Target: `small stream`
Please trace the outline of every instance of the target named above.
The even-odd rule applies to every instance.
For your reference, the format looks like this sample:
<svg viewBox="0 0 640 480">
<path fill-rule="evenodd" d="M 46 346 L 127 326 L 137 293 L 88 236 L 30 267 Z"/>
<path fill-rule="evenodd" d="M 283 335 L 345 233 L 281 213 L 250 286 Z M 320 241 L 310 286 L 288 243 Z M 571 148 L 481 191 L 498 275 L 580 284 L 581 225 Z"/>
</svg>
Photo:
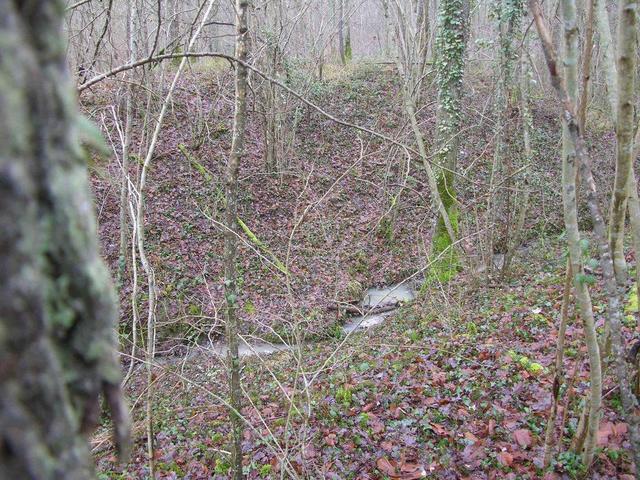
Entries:
<svg viewBox="0 0 640 480">
<path fill-rule="evenodd" d="M 409 284 L 399 284 L 378 288 L 372 287 L 366 291 L 364 297 L 358 306 L 364 313 L 363 315 L 353 316 L 341 328 L 346 336 L 357 331 L 363 331 L 383 323 L 401 304 L 412 301 L 415 297 L 415 289 Z M 241 341 L 239 348 L 239 356 L 267 355 L 293 349 L 292 345 L 263 342 L 251 342 Z M 221 356 L 226 356 L 228 349 L 225 341 L 220 341 L 211 346 L 202 348 L 206 352 Z M 374 313 L 381 309 L 386 309 L 381 313 Z"/>
</svg>

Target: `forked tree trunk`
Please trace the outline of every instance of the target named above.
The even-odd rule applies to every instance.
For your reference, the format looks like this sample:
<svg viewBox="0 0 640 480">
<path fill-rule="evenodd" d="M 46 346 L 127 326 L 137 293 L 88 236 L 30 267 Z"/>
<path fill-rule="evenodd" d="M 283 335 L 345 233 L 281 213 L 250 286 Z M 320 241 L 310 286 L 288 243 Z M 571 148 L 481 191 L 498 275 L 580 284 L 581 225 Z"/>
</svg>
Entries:
<svg viewBox="0 0 640 480">
<path fill-rule="evenodd" d="M 97 423 L 100 412 L 99 396 L 104 392 L 115 422 L 117 444 L 126 447 L 128 435 L 127 411 L 120 393 L 120 367 L 115 355 L 116 341 L 114 331 L 117 315 L 116 299 L 109 275 L 99 255 L 95 218 L 89 186 L 85 154 L 78 140 L 78 128 L 89 128 L 77 112 L 74 90 L 65 61 L 66 45 L 61 35 L 64 1 L 31 0 L 19 2 L 0 2 L 0 133 L 0 280 L 0 475 L 4 479 L 89 479 L 95 476 L 86 436 Z"/>
<path fill-rule="evenodd" d="M 571 270 L 574 276 L 574 286 L 577 301 L 584 324 L 585 336 L 590 364 L 590 411 L 588 427 L 583 453 L 583 461 L 586 466 L 591 464 L 597 439 L 602 395 L 602 383 L 601 360 L 590 295 L 584 276 L 582 261 L 582 249 L 580 245 L 580 234 L 578 226 L 576 184 L 576 170 L 579 166 L 577 159 L 576 146 L 569 130 L 569 125 L 563 117 L 563 193 L 564 215 L 571 262 Z M 561 6 L 564 29 L 564 76 L 568 98 L 575 104 L 577 103 L 578 87 L 577 77 L 578 47 L 578 32 L 575 0 L 562 0 Z"/>
<path fill-rule="evenodd" d="M 553 391 L 553 401 L 546 429 L 543 462 L 545 469 L 549 466 L 552 454 L 553 436 L 563 374 L 564 350 L 565 333 L 568 320 L 568 313 L 573 275 L 570 258 L 568 259 L 566 268 L 564 281 L 560 323 L 558 333 Z M 588 93 L 593 45 L 593 34 L 594 0 L 590 0 L 586 20 L 586 37 L 583 49 L 582 59 L 581 94 L 578 109 L 577 120 L 580 131 L 583 132 L 586 124 L 586 115 L 589 97 Z M 572 440 L 572 450 L 579 451 L 583 448 L 586 435 L 590 404 L 588 398 L 583 407 L 577 429 Z M 576 195 L 577 197 L 580 183 L 579 175 L 576 175 L 575 183 Z M 565 410 L 561 424 L 561 433 L 565 422 L 566 414 Z M 567 405 L 570 398 L 567 394 Z"/>
<path fill-rule="evenodd" d="M 602 0 L 594 0 L 596 4 L 595 14 L 600 35 L 600 47 L 603 52 L 603 64 L 611 112 L 611 117 L 617 132 L 618 115 L 619 75 L 614 56 L 612 44 L 613 43 L 607 13 Z M 633 168 L 633 160 L 638 157 L 639 151 L 638 147 L 640 136 L 638 131 L 635 138 L 632 142 L 633 148 L 627 186 L 627 199 L 634 249 L 636 253 L 636 259 L 640 258 L 640 202 L 638 198 L 636 177 Z M 611 244 L 618 250 L 618 279 L 620 283 L 624 280 L 626 269 L 623 252 L 624 214 L 618 214 L 619 222 L 616 227 L 616 242 Z M 640 269 L 636 264 L 636 285 L 640 292 Z M 637 35 L 637 24 L 634 28 L 633 36 Z M 633 72 L 626 67 L 626 75 Z M 623 28 L 622 32 L 624 37 L 628 35 Z M 625 125 L 623 131 L 630 127 Z M 623 49 L 629 46 L 625 45 Z"/>
</svg>

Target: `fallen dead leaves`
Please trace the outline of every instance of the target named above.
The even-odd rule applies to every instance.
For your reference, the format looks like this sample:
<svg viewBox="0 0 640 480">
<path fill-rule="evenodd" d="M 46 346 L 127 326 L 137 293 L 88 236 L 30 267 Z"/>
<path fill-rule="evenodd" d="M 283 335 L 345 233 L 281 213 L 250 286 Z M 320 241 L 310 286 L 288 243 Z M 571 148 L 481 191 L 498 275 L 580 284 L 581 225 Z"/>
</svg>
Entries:
<svg viewBox="0 0 640 480">
<path fill-rule="evenodd" d="M 601 425 L 597 435 L 597 443 L 599 447 L 611 446 L 619 447 L 626 436 L 628 429 L 628 424 L 621 422 L 622 423 L 603 422 Z"/>
<path fill-rule="evenodd" d="M 408 462 L 403 459 L 396 461 L 385 457 L 381 457 L 375 462 L 379 471 L 393 479 L 408 480 L 415 480 L 423 478 L 426 478 L 427 474 L 423 466 L 418 464 Z"/>
<path fill-rule="evenodd" d="M 531 433 L 528 429 L 519 429 L 513 432 L 513 438 L 521 448 L 525 449 L 529 448 L 532 444 L 532 440 Z"/>
</svg>

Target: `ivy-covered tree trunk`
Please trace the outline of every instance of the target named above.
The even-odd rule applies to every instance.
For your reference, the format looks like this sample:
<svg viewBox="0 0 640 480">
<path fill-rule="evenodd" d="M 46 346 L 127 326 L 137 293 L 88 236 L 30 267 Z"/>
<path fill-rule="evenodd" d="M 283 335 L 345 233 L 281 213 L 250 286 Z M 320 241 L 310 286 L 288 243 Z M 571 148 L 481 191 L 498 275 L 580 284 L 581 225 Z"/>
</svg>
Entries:
<svg viewBox="0 0 640 480">
<path fill-rule="evenodd" d="M 437 189 L 449 222 L 444 215 L 440 214 L 437 221 L 432 242 L 432 257 L 436 259 L 431 269 L 433 277 L 440 281 L 446 281 L 453 277 L 458 267 L 458 261 L 453 247 L 458 231 L 458 213 L 455 186 L 455 174 L 460 142 L 459 131 L 461 123 L 461 102 L 466 40 L 466 29 L 468 10 L 467 0 L 442 0 L 440 4 L 438 29 L 435 48 L 438 92 L 438 104 L 436 128 L 437 148 L 435 159 L 437 170 Z"/>
<path fill-rule="evenodd" d="M 67 71 L 62 28 L 65 2 L 48 0 L 0 1 L 0 133 L 0 287 L 0 479 L 94 479 L 93 464 L 85 435 L 96 425 L 100 412 L 99 396 L 104 393 L 115 421 L 117 443 L 124 448 L 128 434 L 126 413 L 120 393 L 120 369 L 115 353 L 114 325 L 117 318 L 115 295 L 108 273 L 99 256 L 94 212 L 89 188 L 85 156 L 79 142 L 79 129 L 88 129 L 77 113 L 73 86 Z"/>
</svg>

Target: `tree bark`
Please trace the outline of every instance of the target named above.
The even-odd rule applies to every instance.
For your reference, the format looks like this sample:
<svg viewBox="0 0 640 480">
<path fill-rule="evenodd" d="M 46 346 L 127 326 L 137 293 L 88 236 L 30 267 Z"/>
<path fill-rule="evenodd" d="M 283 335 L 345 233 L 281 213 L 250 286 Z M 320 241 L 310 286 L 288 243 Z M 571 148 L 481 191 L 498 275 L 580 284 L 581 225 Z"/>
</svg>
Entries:
<svg viewBox="0 0 640 480">
<path fill-rule="evenodd" d="M 235 107 L 231 153 L 227 164 L 225 180 L 225 192 L 226 196 L 224 265 L 225 273 L 226 316 L 226 330 L 228 345 L 228 358 L 231 416 L 233 442 L 232 449 L 232 457 L 233 479 L 238 480 L 244 478 L 242 468 L 242 436 L 243 424 L 240 414 L 242 407 L 242 394 L 240 382 L 239 329 L 239 321 L 237 313 L 237 304 L 238 294 L 236 261 L 238 236 L 238 175 L 240 162 L 244 155 L 245 135 L 247 108 L 246 96 L 247 92 L 247 69 L 244 64 L 248 57 L 248 44 L 247 11 L 250 5 L 249 0 L 236 0 L 236 38 L 235 57 L 241 61 L 236 65 L 235 86 Z"/>
<path fill-rule="evenodd" d="M 353 54 L 352 51 L 352 46 L 350 24 L 350 20 L 351 12 L 349 11 L 349 7 L 348 0 L 343 0 L 346 11 L 346 16 L 343 20 L 344 30 L 344 61 L 347 63 L 351 62 Z"/>
<path fill-rule="evenodd" d="M 600 47 L 603 53 L 603 66 L 611 115 L 617 133 L 617 118 L 619 89 L 616 56 L 605 0 L 595 0 L 594 13 L 599 35 Z M 617 281 L 621 284 L 625 282 L 627 269 L 624 254 L 624 216 L 626 209 L 626 195 L 621 200 L 618 182 L 620 176 L 628 177 L 627 173 L 619 171 L 616 163 L 616 178 L 614 188 L 614 195 L 609 214 L 609 235 L 612 248 L 614 265 Z"/>
<path fill-rule="evenodd" d="M 616 278 L 619 284 L 623 285 L 626 279 L 626 264 L 624 256 L 624 225 L 627 201 L 628 184 L 632 162 L 634 130 L 635 125 L 634 118 L 635 113 L 634 96 L 636 57 L 636 2 L 622 1 L 619 8 L 619 20 L 617 46 L 618 53 L 617 64 L 617 92 L 616 119 L 615 123 L 617 143 L 615 180 L 610 220 L 610 241 L 614 256 L 614 263 Z"/>
<path fill-rule="evenodd" d="M 86 437 L 96 424 L 100 413 L 100 395 L 104 393 L 115 424 L 116 443 L 124 454 L 128 446 L 128 414 L 120 392 L 120 367 L 115 355 L 117 310 L 114 289 L 98 251 L 96 224 L 88 180 L 85 154 L 79 142 L 78 129 L 90 128 L 77 112 L 74 90 L 65 59 L 66 46 L 61 34 L 65 6 L 63 1 L 30 0 L 21 2 L 0 2 L 0 39 L 3 45 L 0 60 L 0 130 L 4 133 L 0 146 L 0 334 L 0 478 L 61 479 L 94 479 L 94 469 Z"/>
<path fill-rule="evenodd" d="M 420 51 L 421 71 L 424 72 L 428 61 L 430 31 L 429 14 L 429 0 L 419 0 L 417 7 L 417 26 L 418 30 L 416 35 L 418 42 Z"/>
<path fill-rule="evenodd" d="M 344 0 L 337 0 L 338 4 L 338 43 L 339 53 L 342 65 L 346 65 L 345 47 L 344 28 Z"/>
<path fill-rule="evenodd" d="M 597 0 L 588 0 L 587 7 L 587 12 L 585 22 L 585 38 L 583 52 L 581 74 L 581 85 L 580 100 L 578 106 L 578 123 L 581 132 L 585 133 L 586 121 L 586 114 L 589 101 L 589 89 L 591 74 L 591 67 L 593 47 L 594 2 Z"/>
</svg>

